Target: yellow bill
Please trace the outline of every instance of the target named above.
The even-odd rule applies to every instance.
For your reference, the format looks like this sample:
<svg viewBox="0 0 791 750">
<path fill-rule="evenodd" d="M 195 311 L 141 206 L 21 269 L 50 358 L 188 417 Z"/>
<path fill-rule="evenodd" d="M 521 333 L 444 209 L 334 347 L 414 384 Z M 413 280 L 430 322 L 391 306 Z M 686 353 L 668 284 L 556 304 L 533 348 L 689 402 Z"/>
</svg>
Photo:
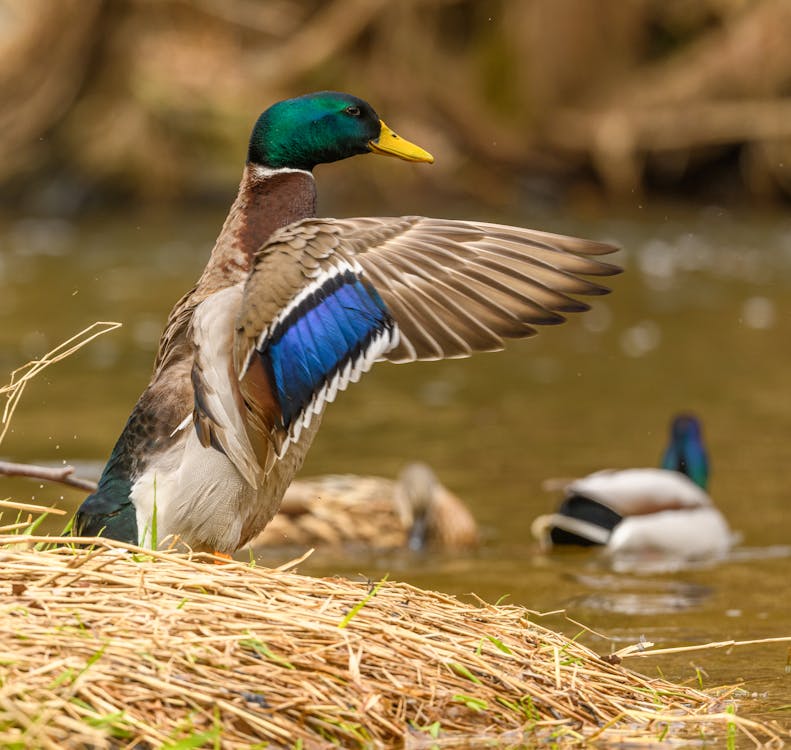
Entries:
<svg viewBox="0 0 791 750">
<path fill-rule="evenodd" d="M 422 148 L 402 138 L 395 133 L 380 119 L 381 129 L 380 135 L 368 143 L 370 151 L 379 154 L 393 156 L 407 161 L 433 163 L 435 158 Z"/>
</svg>

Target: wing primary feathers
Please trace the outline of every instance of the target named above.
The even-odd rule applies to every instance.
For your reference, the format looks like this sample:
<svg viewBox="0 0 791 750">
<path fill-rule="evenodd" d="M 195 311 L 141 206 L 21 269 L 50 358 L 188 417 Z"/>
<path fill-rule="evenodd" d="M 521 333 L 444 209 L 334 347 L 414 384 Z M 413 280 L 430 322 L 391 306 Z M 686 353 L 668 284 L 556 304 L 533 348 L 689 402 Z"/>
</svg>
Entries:
<svg viewBox="0 0 791 750">
<path fill-rule="evenodd" d="M 522 275 L 516 276 L 511 269 L 505 268 L 512 273 L 501 272 L 501 267 L 493 264 L 496 274 L 487 273 L 476 263 L 466 263 L 457 268 L 449 269 L 443 267 L 433 259 L 421 257 L 410 251 L 403 258 L 410 261 L 410 269 L 428 279 L 444 290 L 453 289 L 496 314 L 518 319 L 527 318 L 530 322 L 548 324 L 561 323 L 565 320 L 562 315 L 552 311 L 546 303 L 535 298 L 551 291 L 542 285 L 532 282 Z M 552 302 L 561 305 L 567 301 L 574 301 L 561 294 L 552 292 Z M 516 282 L 531 289 L 535 296 L 524 293 L 513 286 Z M 420 263 L 430 268 L 435 274 L 426 274 L 427 268 L 420 268 Z M 495 296 L 510 303 L 511 307 L 503 302 L 496 302 Z M 523 306 L 521 310 L 514 309 L 517 303 Z"/>
</svg>

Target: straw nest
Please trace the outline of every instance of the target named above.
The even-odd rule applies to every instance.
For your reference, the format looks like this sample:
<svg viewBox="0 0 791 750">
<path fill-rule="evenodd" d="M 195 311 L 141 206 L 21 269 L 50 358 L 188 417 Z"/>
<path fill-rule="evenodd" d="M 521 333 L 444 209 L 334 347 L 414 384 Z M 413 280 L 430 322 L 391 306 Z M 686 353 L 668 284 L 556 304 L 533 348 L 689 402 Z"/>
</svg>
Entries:
<svg viewBox="0 0 791 750">
<path fill-rule="evenodd" d="M 0 590 L 3 596 L 0 666 L 0 747 L 224 747 L 323 747 L 332 742 L 344 747 L 429 746 L 488 739 L 517 743 L 550 737 L 573 742 L 596 739 L 654 739 L 683 731 L 685 725 L 728 720 L 730 729 L 755 726 L 729 713 L 712 715 L 716 702 L 711 695 L 636 674 L 531 621 L 532 613 L 520 607 L 461 602 L 453 597 L 389 581 L 375 584 L 305 577 L 285 569 L 265 569 L 238 562 L 215 566 L 203 556 L 147 551 L 97 539 L 95 548 L 75 548 L 64 539 L 0 537 Z"/>
</svg>

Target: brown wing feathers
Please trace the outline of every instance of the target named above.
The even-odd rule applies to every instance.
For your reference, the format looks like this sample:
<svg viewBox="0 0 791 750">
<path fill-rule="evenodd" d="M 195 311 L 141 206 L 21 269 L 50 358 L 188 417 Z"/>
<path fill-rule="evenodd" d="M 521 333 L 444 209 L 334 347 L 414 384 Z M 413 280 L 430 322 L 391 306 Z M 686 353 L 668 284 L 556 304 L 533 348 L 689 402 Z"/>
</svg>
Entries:
<svg viewBox="0 0 791 750">
<path fill-rule="evenodd" d="M 534 325 L 563 323 L 563 313 L 585 311 L 589 305 L 569 295 L 600 295 L 608 289 L 579 275 L 608 276 L 621 270 L 594 257 L 612 252 L 617 248 L 604 243 L 496 224 L 415 217 L 368 217 L 343 220 L 309 219 L 278 231 L 259 254 L 255 270 L 248 281 L 242 323 L 248 343 L 237 350 L 237 366 L 243 371 L 254 338 L 273 322 L 278 313 L 335 258 L 356 259 L 393 314 L 402 336 L 399 345 L 386 356 L 393 361 L 467 356 L 474 351 L 500 350 L 504 339 L 534 335 Z"/>
<path fill-rule="evenodd" d="M 245 289 L 236 328 L 235 365 L 240 377 L 240 388 L 250 408 L 267 412 L 258 416 L 260 428 L 283 436 L 276 439 L 279 453 L 287 444 L 284 432 L 293 440 L 330 399 L 382 357 L 397 362 L 467 356 L 473 352 L 501 349 L 505 339 L 534 335 L 536 325 L 563 323 L 563 313 L 586 310 L 588 306 L 571 295 L 606 294 L 606 288 L 580 276 L 607 276 L 620 270 L 595 258 L 616 249 L 605 244 L 491 224 L 412 217 L 358 219 L 307 219 L 279 230 L 259 252 Z M 269 382 L 264 405 L 257 396 L 264 373 Z M 279 406 L 280 417 L 272 410 Z"/>
<path fill-rule="evenodd" d="M 336 221 L 343 231 L 342 249 L 354 248 L 361 266 L 377 288 L 396 319 L 402 335 L 399 345 L 385 356 L 393 361 L 464 356 L 472 352 L 501 349 L 505 338 L 518 338 L 535 334 L 533 326 L 564 322 L 562 313 L 585 311 L 589 306 L 569 295 L 599 295 L 608 291 L 605 287 L 577 275 L 603 276 L 618 273 L 618 268 L 592 257 L 612 252 L 617 248 L 601 243 L 491 224 L 410 217 Z M 392 231 L 381 232 L 383 225 Z"/>
</svg>

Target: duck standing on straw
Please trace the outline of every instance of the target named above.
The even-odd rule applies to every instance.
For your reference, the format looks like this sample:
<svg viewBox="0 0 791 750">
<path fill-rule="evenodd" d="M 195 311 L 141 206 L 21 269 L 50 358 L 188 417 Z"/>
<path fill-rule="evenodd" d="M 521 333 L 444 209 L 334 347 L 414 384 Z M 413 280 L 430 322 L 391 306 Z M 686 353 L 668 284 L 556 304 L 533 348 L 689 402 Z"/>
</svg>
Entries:
<svg viewBox="0 0 791 750">
<path fill-rule="evenodd" d="M 340 92 L 321 92 L 279 102 L 262 113 L 253 130 L 239 191 L 200 280 L 173 308 L 160 343 L 151 382 L 140 397 L 104 469 L 97 491 L 84 501 L 75 519 L 76 534 L 105 536 L 150 547 L 171 534 L 195 550 L 230 554 L 254 538 L 275 514 L 316 433 L 325 406 L 378 360 L 407 363 L 502 349 L 505 340 L 535 334 L 534 325 L 561 323 L 564 313 L 586 310 L 588 306 L 569 295 L 599 295 L 608 290 L 579 275 L 608 276 L 620 270 L 595 258 L 616 249 L 610 245 L 519 228 L 478 222 L 411 217 L 316 219 L 314 166 L 366 153 L 394 156 L 410 162 L 433 162 L 432 155 L 392 132 L 366 101 Z"/>
</svg>

